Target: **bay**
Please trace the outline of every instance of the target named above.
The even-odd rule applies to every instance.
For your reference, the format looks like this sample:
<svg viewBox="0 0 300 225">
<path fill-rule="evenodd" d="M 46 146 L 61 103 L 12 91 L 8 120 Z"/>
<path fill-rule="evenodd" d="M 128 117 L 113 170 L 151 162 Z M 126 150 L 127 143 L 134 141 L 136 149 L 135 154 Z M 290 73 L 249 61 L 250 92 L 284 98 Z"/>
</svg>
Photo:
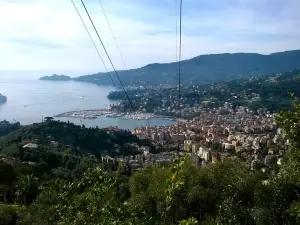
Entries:
<svg viewBox="0 0 300 225">
<path fill-rule="evenodd" d="M 8 100 L 6 104 L 0 105 L 0 120 L 18 121 L 23 125 L 25 125 L 37 122 L 41 122 L 43 117 L 51 116 L 70 111 L 97 109 L 107 109 L 112 102 L 107 97 L 108 93 L 114 90 L 114 88 L 109 86 L 100 86 L 92 84 L 72 81 L 60 82 L 49 81 L 29 80 L 8 80 L 0 79 L 0 93 L 6 96 Z M 123 129 L 133 129 L 141 126 L 165 126 L 173 124 L 173 121 L 160 119 L 140 120 L 141 124 L 138 120 L 127 120 L 116 118 L 108 118 L 104 116 L 101 116 L 94 120 L 73 118 L 59 118 L 59 120 L 69 121 L 79 125 L 83 124 L 88 127 L 94 127 L 98 126 L 100 128 L 111 126 L 117 126 Z"/>
</svg>

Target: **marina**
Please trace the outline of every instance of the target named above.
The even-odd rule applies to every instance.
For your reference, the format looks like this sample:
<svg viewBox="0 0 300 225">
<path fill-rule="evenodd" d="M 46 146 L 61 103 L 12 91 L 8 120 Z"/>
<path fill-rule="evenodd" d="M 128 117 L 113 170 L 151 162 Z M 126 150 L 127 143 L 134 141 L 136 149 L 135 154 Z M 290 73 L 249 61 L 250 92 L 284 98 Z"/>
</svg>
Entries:
<svg viewBox="0 0 300 225">
<path fill-rule="evenodd" d="M 100 116 L 111 114 L 112 113 L 108 110 L 102 109 L 95 109 L 93 110 L 88 110 L 72 111 L 59 114 L 54 116 L 55 117 L 60 117 L 73 118 L 90 119 L 95 119 Z"/>
<path fill-rule="evenodd" d="M 172 120 L 176 120 L 173 118 L 164 116 L 156 115 L 152 113 L 143 113 L 133 112 L 135 113 L 127 112 L 127 113 L 112 111 L 105 109 L 96 109 L 92 110 L 88 110 L 72 111 L 59 114 L 53 117 L 75 118 L 86 119 L 96 119 L 101 116 L 104 116 L 108 118 L 117 118 L 125 120 L 144 120 L 157 119 Z"/>
</svg>

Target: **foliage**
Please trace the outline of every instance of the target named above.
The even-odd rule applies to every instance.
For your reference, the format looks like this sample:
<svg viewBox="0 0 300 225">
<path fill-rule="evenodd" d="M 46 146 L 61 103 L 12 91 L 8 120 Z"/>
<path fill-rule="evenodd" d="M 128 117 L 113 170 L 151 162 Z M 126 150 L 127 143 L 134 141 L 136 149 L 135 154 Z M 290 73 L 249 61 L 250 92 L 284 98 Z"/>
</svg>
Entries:
<svg viewBox="0 0 300 225">
<path fill-rule="evenodd" d="M 52 179 L 41 184 L 37 198 L 21 214 L 20 224 L 171 224 L 255 224 L 259 225 L 278 224 L 295 224 L 296 217 L 289 213 L 289 209 L 299 197 L 300 191 L 300 176 L 299 163 L 285 164 L 280 170 L 280 174 L 274 173 L 267 176 L 257 172 L 252 172 L 242 164 L 237 161 L 227 160 L 215 164 L 205 168 L 200 168 L 194 164 L 186 157 L 175 162 L 169 166 L 162 167 L 154 166 L 133 173 L 132 177 L 127 178 L 121 170 L 109 172 L 100 167 L 89 169 L 78 179 L 69 180 L 61 179 Z M 292 213 L 298 213 L 295 209 Z"/>
<path fill-rule="evenodd" d="M 297 221 L 299 224 L 300 220 L 300 202 L 297 202 L 293 203 L 293 204 L 290 209 L 291 215 L 296 216 Z"/>
<path fill-rule="evenodd" d="M 293 101 L 294 110 L 290 110 L 284 109 L 279 112 L 276 119 L 279 125 L 286 133 L 287 138 L 289 139 L 294 146 L 294 147 L 299 149 L 300 147 L 300 104 L 298 98 L 293 94 L 291 94 Z"/>
<path fill-rule="evenodd" d="M 22 207 L 15 205 L 8 205 L 0 204 L 0 225 L 14 225 L 16 224 L 18 219 L 18 215 L 21 213 L 22 209 Z"/>
<path fill-rule="evenodd" d="M 18 190 L 15 193 L 15 199 L 17 203 L 27 205 L 31 204 L 34 199 L 36 198 L 38 190 L 39 182 L 38 178 L 34 177 L 32 174 L 28 174 L 26 175 L 20 175 L 15 185 L 16 190 Z"/>
<path fill-rule="evenodd" d="M 0 162 L 0 185 L 6 185 L 10 186 L 14 181 L 16 177 L 16 175 L 12 166 L 8 163 L 1 161 Z"/>
<path fill-rule="evenodd" d="M 121 206 L 115 203 L 115 190 L 116 180 L 110 174 L 106 172 L 100 167 L 95 167 L 97 168 L 87 170 L 83 177 L 79 180 L 68 182 L 62 180 L 58 180 L 44 185 L 40 194 L 36 200 L 29 208 L 26 214 L 23 215 L 23 221 L 27 224 L 33 224 L 37 221 L 51 221 L 51 223 L 68 224 L 122 224 L 122 218 L 124 218 L 124 213 Z M 46 209 L 50 209 L 37 214 L 34 213 L 37 208 Z"/>
<path fill-rule="evenodd" d="M 179 225 L 195 225 L 199 222 L 195 219 L 193 218 L 188 218 L 188 219 L 180 221 Z"/>
</svg>

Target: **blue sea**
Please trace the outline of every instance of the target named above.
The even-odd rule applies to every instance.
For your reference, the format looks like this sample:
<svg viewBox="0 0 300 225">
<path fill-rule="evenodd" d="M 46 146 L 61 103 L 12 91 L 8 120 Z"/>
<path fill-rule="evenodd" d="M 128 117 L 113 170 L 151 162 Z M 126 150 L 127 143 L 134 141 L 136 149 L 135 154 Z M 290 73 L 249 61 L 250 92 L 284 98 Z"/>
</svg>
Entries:
<svg viewBox="0 0 300 225">
<path fill-rule="evenodd" d="M 114 88 L 109 86 L 100 86 L 92 84 L 70 81 L 60 81 L 62 82 L 31 80 L 17 80 L 1 79 L 0 77 L 0 93 L 6 96 L 8 100 L 6 104 L 0 105 L 0 120 L 18 121 L 23 125 L 30 124 L 36 122 L 41 122 L 43 117 L 51 116 L 70 111 L 96 109 L 107 109 L 112 102 L 107 99 L 107 96 L 109 92 L 114 90 Z M 59 118 L 59 120 L 69 121 L 79 125 L 83 124 L 88 127 L 100 127 L 117 126 L 120 128 L 130 130 L 141 126 L 165 126 L 173 124 L 175 122 L 168 120 L 155 119 L 147 120 L 140 120 L 141 122 L 134 120 L 125 120 L 117 118 L 109 118 L 102 116 L 94 120 L 69 118 Z"/>
</svg>

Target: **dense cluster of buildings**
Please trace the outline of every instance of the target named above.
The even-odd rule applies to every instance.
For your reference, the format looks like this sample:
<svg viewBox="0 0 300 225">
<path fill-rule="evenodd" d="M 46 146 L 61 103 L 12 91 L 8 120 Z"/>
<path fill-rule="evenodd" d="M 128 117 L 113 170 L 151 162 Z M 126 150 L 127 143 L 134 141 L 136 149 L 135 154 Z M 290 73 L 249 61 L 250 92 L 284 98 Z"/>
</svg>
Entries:
<svg viewBox="0 0 300 225">
<path fill-rule="evenodd" d="M 215 83 L 217 84 L 203 85 L 182 85 L 181 90 L 182 94 L 179 102 L 177 87 L 161 88 L 158 89 L 154 88 L 137 89 L 129 91 L 129 95 L 133 100 L 132 102 L 136 111 L 145 113 L 148 112 L 158 115 L 163 115 L 175 117 L 179 116 L 182 118 L 193 118 L 199 115 L 199 113 L 204 108 L 212 108 L 221 106 L 225 101 L 240 105 L 249 106 L 252 108 L 256 108 L 256 104 L 261 105 L 260 103 L 261 98 L 259 90 L 251 90 L 251 88 L 245 89 L 243 90 L 237 89 L 235 85 L 227 83 Z M 117 111 L 125 112 L 129 110 L 130 108 L 127 101 L 123 99 L 123 93 L 119 91 L 112 94 L 117 98 L 113 100 L 120 100 L 115 104 L 111 105 L 111 108 Z M 239 86 L 251 82 L 257 81 L 258 78 L 250 78 L 243 81 L 240 81 Z"/>
<path fill-rule="evenodd" d="M 239 107 L 234 109 L 227 102 L 225 105 L 216 109 L 207 109 L 202 111 L 200 116 L 188 121 L 179 121 L 174 125 L 167 127 L 146 127 L 134 129 L 133 133 L 142 138 L 150 139 L 155 142 L 161 143 L 165 146 L 178 143 L 180 147 L 180 151 L 184 151 L 199 157 L 203 163 L 211 163 L 226 157 L 237 157 L 242 158 L 251 163 L 252 167 L 265 166 L 272 166 L 277 163 L 280 163 L 280 159 L 288 146 L 288 142 L 283 138 L 282 131 L 277 126 L 274 119 L 274 115 L 264 109 L 259 109 L 256 115 L 246 107 Z"/>
</svg>

